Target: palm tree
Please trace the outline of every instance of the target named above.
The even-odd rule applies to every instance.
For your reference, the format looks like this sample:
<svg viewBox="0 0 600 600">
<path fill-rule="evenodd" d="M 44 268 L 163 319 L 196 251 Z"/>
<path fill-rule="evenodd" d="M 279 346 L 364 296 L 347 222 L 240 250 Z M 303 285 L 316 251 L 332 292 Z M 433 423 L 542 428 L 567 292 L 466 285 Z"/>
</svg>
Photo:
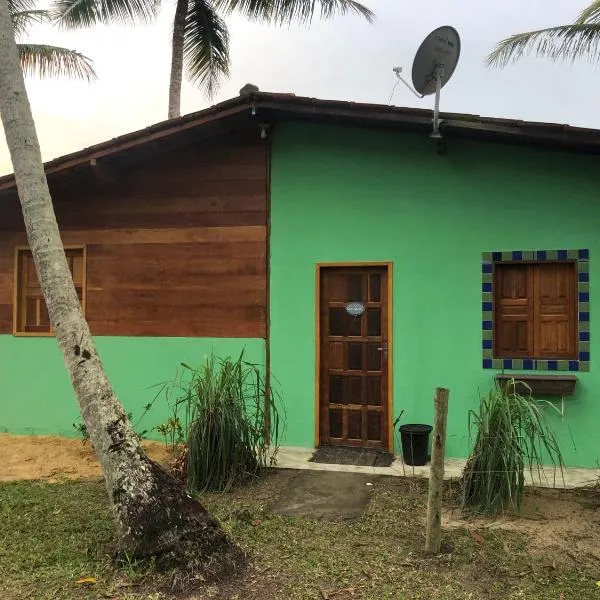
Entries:
<svg viewBox="0 0 600 600">
<path fill-rule="evenodd" d="M 503 67 L 510 62 L 514 62 L 527 54 L 533 53 L 540 57 L 547 57 L 553 60 L 574 60 L 587 56 L 591 62 L 600 60 L 600 0 L 595 0 L 588 7 L 583 10 L 572 24 L 562 25 L 514 35 L 500 42 L 487 59 L 488 65 Z"/>
<path fill-rule="evenodd" d="M 8 0 L 0 0 L 0 114 L 14 170 L 26 231 L 49 314 L 90 438 L 101 463 L 118 530 L 119 551 L 136 556 L 157 556 L 167 560 L 192 562 L 202 570 L 203 560 L 213 559 L 213 567 L 231 570 L 240 557 L 238 548 L 233 545 L 217 521 L 198 503 L 190 497 L 179 483 L 146 456 L 107 377 L 81 309 L 65 255 L 42 162 L 38 139 L 25 87 L 19 52 L 14 36 L 13 11 L 9 9 Z"/>
<path fill-rule="evenodd" d="M 310 23 L 317 10 L 323 20 L 352 12 L 372 22 L 375 15 L 357 0 L 176 0 L 172 37 L 172 54 L 169 93 L 168 119 L 180 116 L 181 90 L 184 68 L 189 80 L 205 90 L 209 98 L 213 96 L 223 78 L 229 75 L 229 36 L 226 24 L 221 16 L 235 12 L 251 20 L 269 24 L 282 25 L 293 23 Z M 151 21 L 161 8 L 161 0 L 55 0 L 54 8 L 61 23 L 68 28 L 88 27 L 96 24 L 118 22 L 131 24 Z"/>
<path fill-rule="evenodd" d="M 92 66 L 92 61 L 81 53 L 61 47 L 41 44 L 25 43 L 18 43 L 17 47 L 22 69 L 26 75 L 36 74 L 42 77 L 49 77 L 64 76 L 83 79 L 90 81 L 96 79 L 96 74 Z M 35 9 L 35 0 L 8 0 L 8 7 L 17 40 L 19 40 L 28 33 L 30 27 L 34 24 L 51 22 L 51 11 Z"/>
</svg>

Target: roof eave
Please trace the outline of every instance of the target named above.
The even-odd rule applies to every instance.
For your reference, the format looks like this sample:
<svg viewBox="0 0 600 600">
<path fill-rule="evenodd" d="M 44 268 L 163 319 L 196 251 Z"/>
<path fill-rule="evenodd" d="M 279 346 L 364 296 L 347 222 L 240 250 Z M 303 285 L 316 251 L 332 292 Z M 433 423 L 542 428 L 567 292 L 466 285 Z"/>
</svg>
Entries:
<svg viewBox="0 0 600 600">
<path fill-rule="evenodd" d="M 367 127 L 382 127 L 392 129 L 416 129 L 425 131 L 431 127 L 432 110 L 330 100 L 326 100 L 283 94 L 257 92 L 228 100 L 203 110 L 179 118 L 161 122 L 151 126 L 49 161 L 44 166 L 47 175 L 70 169 L 78 165 L 164 138 L 180 132 L 237 115 L 249 109 L 280 120 L 306 119 L 330 122 L 344 122 Z M 600 153 L 600 131 L 564 125 L 482 117 L 477 115 L 442 113 L 443 131 L 446 136 L 464 136 L 521 143 L 578 152 Z M 0 191 L 15 187 L 14 174 L 0 177 Z"/>
</svg>

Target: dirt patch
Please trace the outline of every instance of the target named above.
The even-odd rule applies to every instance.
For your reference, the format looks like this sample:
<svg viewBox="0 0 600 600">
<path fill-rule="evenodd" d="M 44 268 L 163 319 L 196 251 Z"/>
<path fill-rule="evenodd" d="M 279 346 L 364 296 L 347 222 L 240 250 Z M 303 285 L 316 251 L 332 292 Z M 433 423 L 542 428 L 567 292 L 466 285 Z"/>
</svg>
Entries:
<svg viewBox="0 0 600 600">
<path fill-rule="evenodd" d="M 80 440 L 49 436 L 33 436 L 0 434 L 0 481 L 35 479 L 43 479 L 50 482 L 66 479 L 98 478 L 102 476 L 100 465 L 91 444 L 83 445 Z M 164 465 L 170 464 L 173 458 L 161 442 L 143 441 L 143 445 L 150 458 Z"/>
<path fill-rule="evenodd" d="M 373 482 L 377 480 L 378 476 L 339 472 L 301 471 L 288 481 L 278 500 L 272 503 L 269 509 L 271 513 L 287 516 L 297 516 L 317 518 L 350 520 L 360 518 L 369 502 L 374 490 Z"/>
<path fill-rule="evenodd" d="M 442 526 L 448 528 L 468 528 L 477 539 L 477 530 L 491 530 L 496 529 L 526 533 L 528 540 L 528 551 L 535 555 L 545 558 L 549 566 L 564 564 L 597 564 L 600 559 L 600 550 L 597 543 L 600 538 L 600 504 L 598 491 L 586 490 L 567 490 L 534 488 L 526 490 L 522 514 L 518 518 L 514 516 L 507 516 L 499 518 L 464 518 L 459 509 L 446 510 L 443 515 Z"/>
</svg>

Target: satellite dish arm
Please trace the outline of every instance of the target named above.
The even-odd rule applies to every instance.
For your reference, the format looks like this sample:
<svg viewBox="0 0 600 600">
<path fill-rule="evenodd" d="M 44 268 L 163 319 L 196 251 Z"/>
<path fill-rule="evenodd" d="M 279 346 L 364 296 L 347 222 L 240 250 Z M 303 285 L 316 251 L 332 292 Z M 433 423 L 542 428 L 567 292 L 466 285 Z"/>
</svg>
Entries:
<svg viewBox="0 0 600 600">
<path fill-rule="evenodd" d="M 425 97 L 425 96 L 420 94 L 414 90 L 412 86 L 401 76 L 402 68 L 403 67 L 398 66 L 393 68 L 393 70 L 397 77 L 399 81 L 401 81 L 416 97 L 421 99 Z"/>
</svg>

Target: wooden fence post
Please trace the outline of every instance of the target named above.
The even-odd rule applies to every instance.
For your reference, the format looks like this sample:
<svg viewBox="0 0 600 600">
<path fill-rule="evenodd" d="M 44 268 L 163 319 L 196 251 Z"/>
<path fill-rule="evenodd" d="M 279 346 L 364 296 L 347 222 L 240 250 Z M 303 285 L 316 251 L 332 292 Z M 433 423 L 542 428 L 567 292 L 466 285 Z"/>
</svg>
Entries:
<svg viewBox="0 0 600 600">
<path fill-rule="evenodd" d="M 449 391 L 445 388 L 436 388 L 434 399 L 434 422 L 432 455 L 430 471 L 427 512 L 426 534 L 425 553 L 437 554 L 440 550 L 441 536 L 441 521 L 443 486 L 445 449 Z"/>
</svg>

